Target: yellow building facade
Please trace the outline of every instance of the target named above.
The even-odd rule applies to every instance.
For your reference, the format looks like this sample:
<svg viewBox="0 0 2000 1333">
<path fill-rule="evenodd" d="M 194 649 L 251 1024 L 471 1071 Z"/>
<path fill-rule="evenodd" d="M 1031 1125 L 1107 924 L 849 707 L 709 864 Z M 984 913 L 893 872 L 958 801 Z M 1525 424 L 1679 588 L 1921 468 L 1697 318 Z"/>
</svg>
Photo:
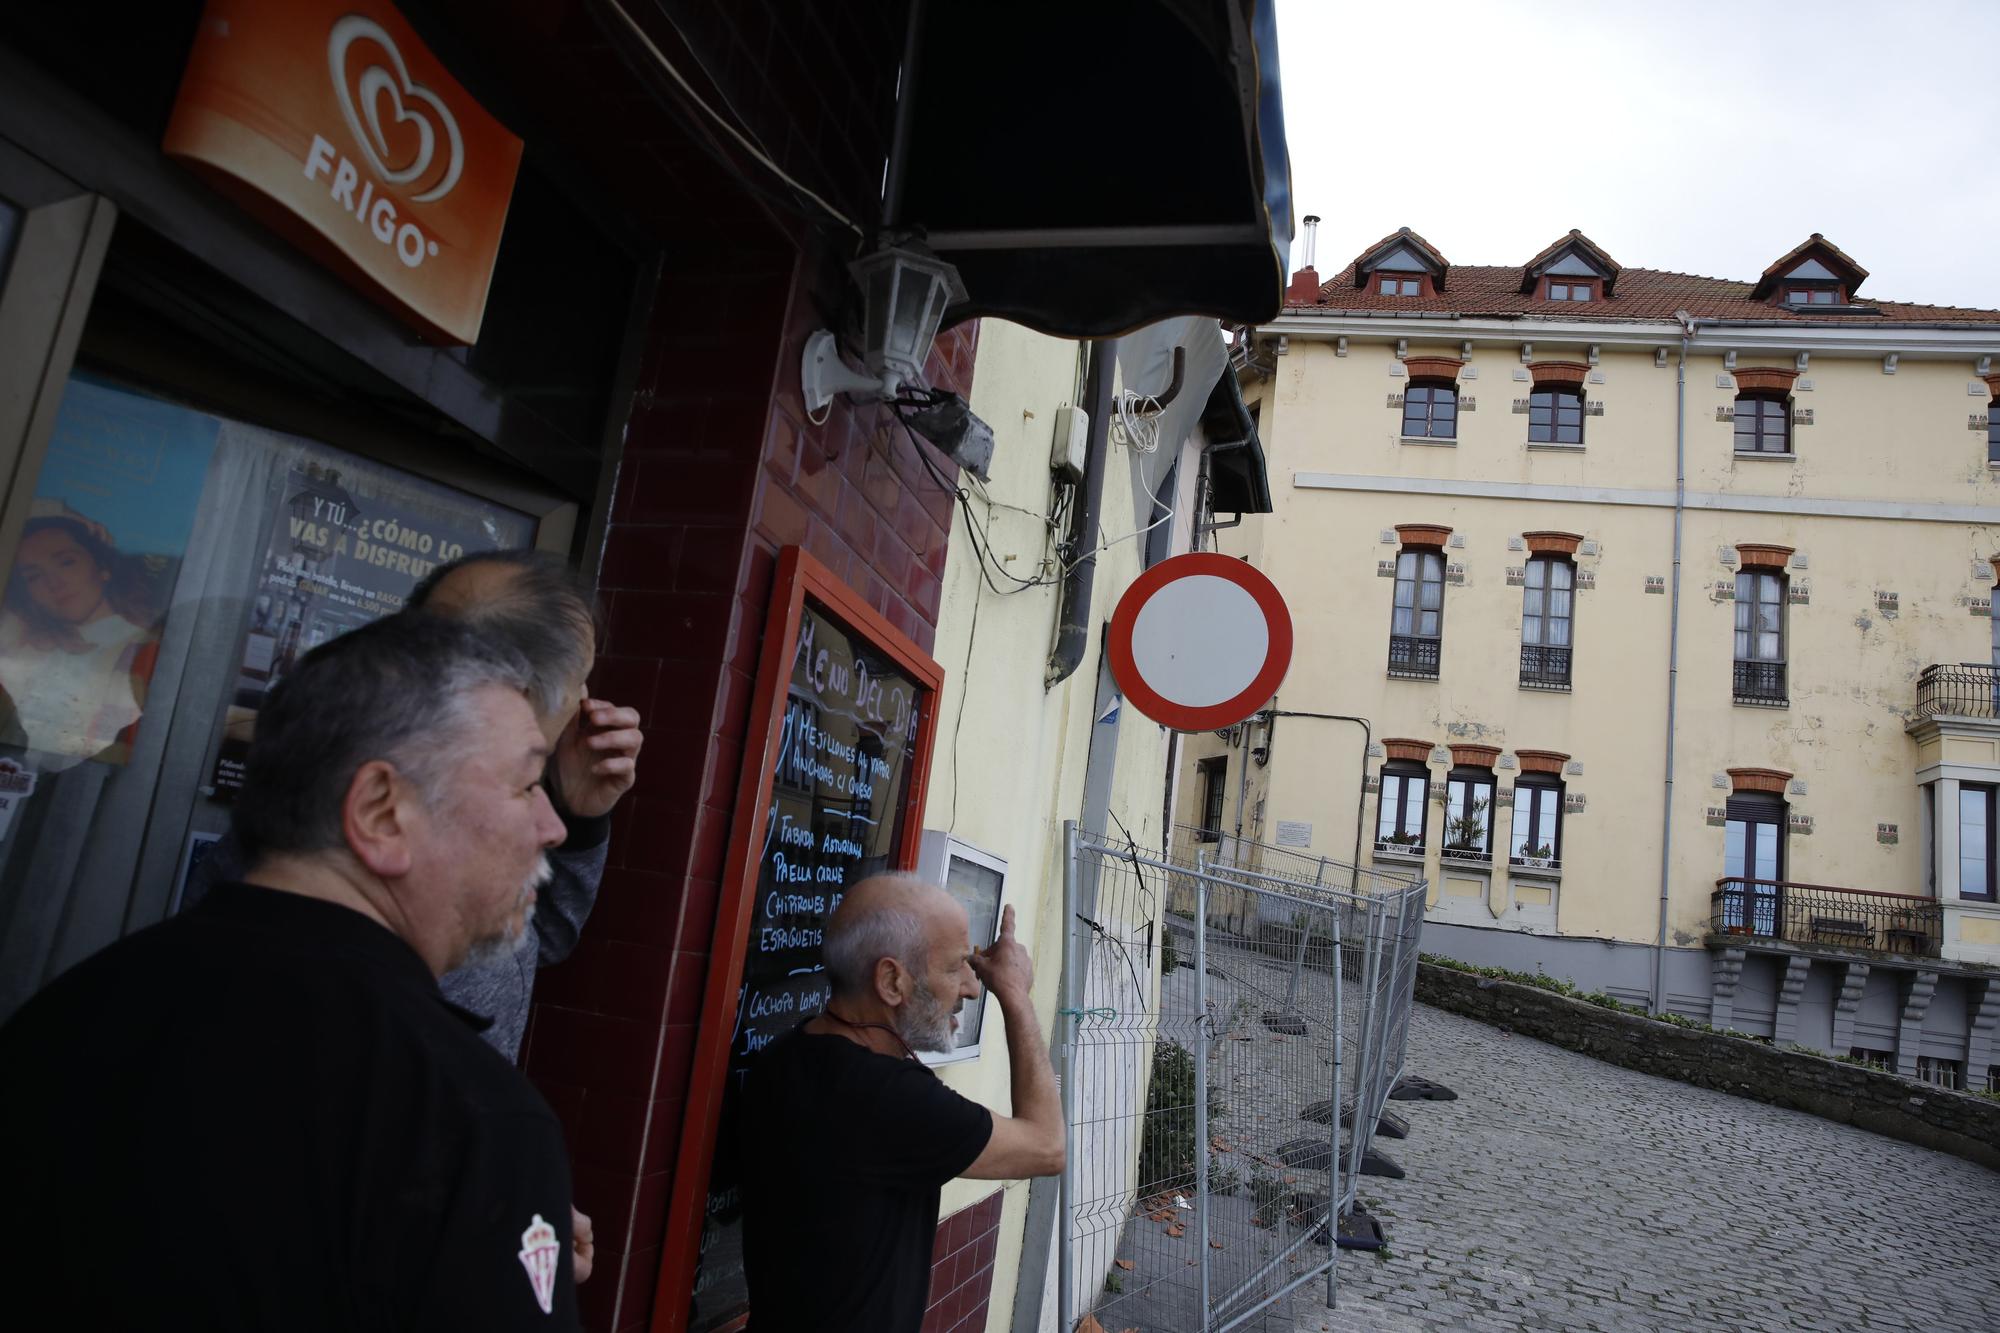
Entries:
<svg viewBox="0 0 2000 1333">
<path fill-rule="evenodd" d="M 1298 635 L 1293 667 L 1271 708 L 1250 726 L 1185 746 L 1176 822 L 1428 877 L 1430 952 L 1555 976 L 1726 1027 L 1879 1062 L 1953 1086 L 1989 1086 L 2000 997 L 1994 798 L 2000 775 L 1992 605 L 2000 543 L 2000 434 L 1992 424 L 2000 313 L 1874 302 L 1859 264 L 1816 235 L 1746 283 L 1624 268 L 1577 232 L 1517 267 L 1455 267 L 1407 229 L 1385 238 L 1328 281 L 1302 271 L 1283 317 L 1244 341 L 1240 362 L 1268 454 L 1275 507 L 1220 538 L 1271 576 L 1288 597 Z"/>
</svg>

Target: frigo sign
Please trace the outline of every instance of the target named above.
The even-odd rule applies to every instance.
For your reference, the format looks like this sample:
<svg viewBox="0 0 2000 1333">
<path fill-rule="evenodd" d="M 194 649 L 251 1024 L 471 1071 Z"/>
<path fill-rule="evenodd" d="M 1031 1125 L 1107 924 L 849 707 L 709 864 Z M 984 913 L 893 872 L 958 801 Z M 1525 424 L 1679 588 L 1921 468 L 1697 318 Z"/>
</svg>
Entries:
<svg viewBox="0 0 2000 1333">
<path fill-rule="evenodd" d="M 208 0 L 166 134 L 163 149 L 436 341 L 469 344 L 477 338 L 523 145 L 465 92 L 393 7 L 381 0 Z"/>
</svg>

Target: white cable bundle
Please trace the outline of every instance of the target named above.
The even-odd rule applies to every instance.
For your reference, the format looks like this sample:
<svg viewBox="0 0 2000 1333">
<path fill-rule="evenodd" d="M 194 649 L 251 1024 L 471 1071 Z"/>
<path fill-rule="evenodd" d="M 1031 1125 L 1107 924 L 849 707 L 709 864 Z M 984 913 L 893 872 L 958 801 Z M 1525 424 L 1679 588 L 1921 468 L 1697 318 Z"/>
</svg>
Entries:
<svg viewBox="0 0 2000 1333">
<path fill-rule="evenodd" d="M 1114 401 L 1120 432 L 1129 448 L 1140 454 L 1152 454 L 1158 449 L 1159 417 L 1163 409 L 1155 397 L 1127 391 L 1118 395 Z M 1143 410 L 1140 403 L 1147 405 Z"/>
</svg>

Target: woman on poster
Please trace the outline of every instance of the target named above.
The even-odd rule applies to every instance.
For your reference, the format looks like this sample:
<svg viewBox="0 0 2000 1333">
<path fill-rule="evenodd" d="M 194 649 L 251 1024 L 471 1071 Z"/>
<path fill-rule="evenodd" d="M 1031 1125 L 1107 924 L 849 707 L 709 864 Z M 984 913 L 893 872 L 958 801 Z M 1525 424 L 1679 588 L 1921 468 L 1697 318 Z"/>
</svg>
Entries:
<svg viewBox="0 0 2000 1333">
<path fill-rule="evenodd" d="M 171 573 L 171 558 L 120 553 L 102 527 L 71 511 L 27 520 L 0 611 L 0 685 L 7 693 L 5 739 L 43 753 L 121 763 L 128 759 L 157 655 Z"/>
</svg>

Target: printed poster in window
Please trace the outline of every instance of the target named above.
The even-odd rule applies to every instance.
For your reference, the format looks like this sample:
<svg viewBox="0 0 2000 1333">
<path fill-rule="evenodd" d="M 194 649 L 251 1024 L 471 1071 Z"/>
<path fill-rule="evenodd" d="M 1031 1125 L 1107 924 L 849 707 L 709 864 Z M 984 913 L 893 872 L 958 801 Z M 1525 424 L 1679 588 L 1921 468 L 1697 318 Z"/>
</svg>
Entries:
<svg viewBox="0 0 2000 1333">
<path fill-rule="evenodd" d="M 535 520 L 529 515 L 361 457 L 325 447 L 311 445 L 297 453 L 279 475 L 270 498 L 271 533 L 252 598 L 238 677 L 212 779 L 220 800 L 239 788 L 256 717 L 265 697 L 305 653 L 351 629 L 402 609 L 413 588 L 438 565 L 478 552 L 528 547 L 534 538 Z"/>
<path fill-rule="evenodd" d="M 124 764 L 138 733 L 168 611 L 220 429 L 218 419 L 98 381 L 76 376 L 67 384 L 18 544 L 13 549 L 0 620 L 0 743 L 26 749 L 43 772 L 60 771 L 85 759 Z"/>
</svg>

